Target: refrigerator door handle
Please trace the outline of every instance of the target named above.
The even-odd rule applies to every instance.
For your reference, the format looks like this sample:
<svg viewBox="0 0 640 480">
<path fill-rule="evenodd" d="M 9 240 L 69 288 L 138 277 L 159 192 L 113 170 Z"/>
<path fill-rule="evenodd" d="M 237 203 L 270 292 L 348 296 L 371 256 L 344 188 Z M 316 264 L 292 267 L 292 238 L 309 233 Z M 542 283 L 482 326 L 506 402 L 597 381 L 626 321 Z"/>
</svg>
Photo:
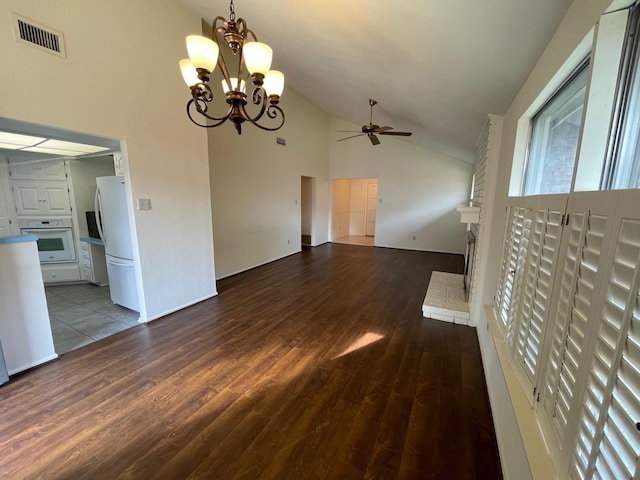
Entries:
<svg viewBox="0 0 640 480">
<path fill-rule="evenodd" d="M 115 266 L 127 267 L 131 267 L 133 266 L 131 262 L 127 263 L 124 263 L 118 262 L 110 258 L 108 258 L 106 259 L 107 263 L 108 263 Z"/>
<path fill-rule="evenodd" d="M 96 224 L 99 235 L 103 242 L 105 241 L 105 237 L 102 223 L 101 219 L 102 215 L 101 216 L 102 205 L 100 191 L 99 187 L 97 187 L 96 190 L 94 202 L 94 207 L 96 214 Z"/>
</svg>

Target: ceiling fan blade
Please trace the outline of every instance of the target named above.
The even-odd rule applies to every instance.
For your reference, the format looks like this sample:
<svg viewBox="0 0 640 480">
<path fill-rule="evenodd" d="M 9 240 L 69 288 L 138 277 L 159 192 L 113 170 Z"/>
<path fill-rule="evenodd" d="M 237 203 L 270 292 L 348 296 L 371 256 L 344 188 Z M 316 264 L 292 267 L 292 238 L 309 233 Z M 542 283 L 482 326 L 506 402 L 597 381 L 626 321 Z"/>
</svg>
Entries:
<svg viewBox="0 0 640 480">
<path fill-rule="evenodd" d="M 366 134 L 361 133 L 359 134 L 347 137 L 340 139 L 337 140 L 337 142 L 338 142 L 349 139 L 361 136 Z"/>
<path fill-rule="evenodd" d="M 343 133 L 362 133 L 362 131 L 360 130 L 356 131 L 346 130 L 336 130 L 336 132 Z"/>
<path fill-rule="evenodd" d="M 370 140 L 373 146 L 381 144 L 380 143 L 380 140 L 373 134 L 368 134 Z"/>
<path fill-rule="evenodd" d="M 375 129 L 374 131 L 378 133 L 379 133 L 394 129 L 392 128 L 394 127 L 387 126 L 383 126 Z"/>
<path fill-rule="evenodd" d="M 386 135 L 405 136 L 411 136 L 412 134 L 412 132 L 391 132 L 387 131 L 385 132 L 379 132 L 380 135 Z"/>
</svg>

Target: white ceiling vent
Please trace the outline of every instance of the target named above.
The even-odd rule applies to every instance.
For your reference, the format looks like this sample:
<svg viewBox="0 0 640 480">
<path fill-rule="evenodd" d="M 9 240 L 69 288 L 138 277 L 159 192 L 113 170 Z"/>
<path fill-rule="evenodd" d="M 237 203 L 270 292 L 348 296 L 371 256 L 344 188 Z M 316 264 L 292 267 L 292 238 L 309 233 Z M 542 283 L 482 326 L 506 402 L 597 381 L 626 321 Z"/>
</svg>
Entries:
<svg viewBox="0 0 640 480">
<path fill-rule="evenodd" d="M 62 57 L 66 57 L 64 41 L 64 37 L 62 33 L 14 13 L 12 15 L 15 35 L 17 41 L 38 47 L 47 52 Z"/>
</svg>

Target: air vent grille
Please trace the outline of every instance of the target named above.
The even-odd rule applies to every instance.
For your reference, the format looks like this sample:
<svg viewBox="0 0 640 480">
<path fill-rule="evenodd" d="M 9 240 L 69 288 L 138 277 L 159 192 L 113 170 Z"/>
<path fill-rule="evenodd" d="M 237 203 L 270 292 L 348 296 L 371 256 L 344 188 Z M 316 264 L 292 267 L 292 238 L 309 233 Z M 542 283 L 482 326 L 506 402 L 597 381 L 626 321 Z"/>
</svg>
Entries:
<svg viewBox="0 0 640 480">
<path fill-rule="evenodd" d="M 54 30 L 49 27 L 45 26 L 14 13 L 13 16 L 16 40 L 42 49 L 57 56 L 66 57 L 64 45 L 64 38 L 63 34 Z"/>
</svg>

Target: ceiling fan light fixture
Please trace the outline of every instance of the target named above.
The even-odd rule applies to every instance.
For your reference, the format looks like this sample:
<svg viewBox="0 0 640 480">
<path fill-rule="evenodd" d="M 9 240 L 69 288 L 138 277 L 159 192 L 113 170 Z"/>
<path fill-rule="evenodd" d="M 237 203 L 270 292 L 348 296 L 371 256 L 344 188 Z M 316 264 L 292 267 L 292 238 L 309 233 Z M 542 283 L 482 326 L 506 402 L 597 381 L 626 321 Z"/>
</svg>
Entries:
<svg viewBox="0 0 640 480">
<path fill-rule="evenodd" d="M 284 112 L 278 104 L 284 87 L 284 76 L 280 71 L 270 70 L 274 51 L 267 45 L 259 42 L 254 32 L 249 29 L 244 19 L 240 18 L 236 19 L 234 1 L 230 0 L 230 15 L 228 20 L 218 15 L 212 22 L 212 39 L 197 35 L 189 35 L 186 40 L 189 58 L 179 62 L 184 81 L 190 88 L 192 97 L 187 104 L 187 116 L 196 125 L 207 128 L 216 127 L 230 120 L 240 135 L 242 123 L 248 122 L 263 130 L 274 131 L 282 127 L 285 120 Z M 214 93 L 209 84 L 211 75 L 217 65 L 222 75 L 222 88 L 226 98 L 227 112 L 218 118 L 209 112 L 209 104 L 214 100 Z M 231 77 L 225 56 L 237 66 L 237 75 Z M 250 94 L 245 93 L 249 78 L 255 88 Z M 251 114 L 245 107 L 250 103 L 257 109 L 257 113 Z M 259 123 L 266 115 L 273 127 Z M 195 113 L 200 115 L 204 120 L 196 120 Z"/>
<path fill-rule="evenodd" d="M 406 136 L 411 136 L 413 132 L 392 132 L 389 130 L 393 130 L 393 127 L 387 126 L 380 126 L 373 123 L 373 108 L 378 102 L 372 99 L 369 99 L 370 111 L 370 116 L 369 123 L 361 127 L 361 133 L 337 140 L 338 142 L 353 138 L 360 136 L 367 135 L 372 145 L 379 145 L 380 141 L 376 134 L 383 135 Z M 353 133 L 358 133 L 354 131 L 348 131 L 338 130 L 338 132 Z"/>
</svg>

